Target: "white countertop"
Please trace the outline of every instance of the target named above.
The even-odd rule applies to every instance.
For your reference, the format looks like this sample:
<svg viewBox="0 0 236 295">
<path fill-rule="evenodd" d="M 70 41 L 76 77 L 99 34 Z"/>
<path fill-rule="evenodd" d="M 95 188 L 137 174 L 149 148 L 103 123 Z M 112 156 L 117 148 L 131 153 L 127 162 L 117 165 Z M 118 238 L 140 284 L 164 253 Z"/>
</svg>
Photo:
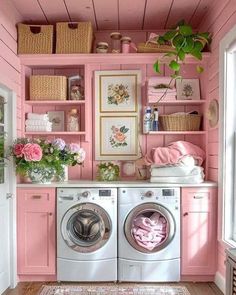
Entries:
<svg viewBox="0 0 236 295">
<path fill-rule="evenodd" d="M 179 184 L 173 183 L 151 183 L 148 181 L 115 181 L 109 182 L 81 180 L 73 180 L 75 181 L 61 182 L 55 182 L 48 184 L 41 184 L 25 183 L 17 184 L 18 189 L 19 188 L 41 187 L 51 187 L 49 188 L 56 187 L 54 188 L 61 187 L 149 187 L 202 187 L 217 187 L 218 185 L 216 182 L 208 181 L 198 184 L 185 184 L 177 183 Z"/>
</svg>

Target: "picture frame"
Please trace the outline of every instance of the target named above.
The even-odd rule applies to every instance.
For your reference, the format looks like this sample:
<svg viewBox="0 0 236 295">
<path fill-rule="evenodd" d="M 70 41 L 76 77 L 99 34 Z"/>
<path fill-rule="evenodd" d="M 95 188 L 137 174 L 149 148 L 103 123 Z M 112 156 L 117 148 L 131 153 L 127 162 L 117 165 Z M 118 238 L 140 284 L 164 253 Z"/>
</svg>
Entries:
<svg viewBox="0 0 236 295">
<path fill-rule="evenodd" d="M 118 112 L 122 113 L 127 112 L 131 113 L 134 112 L 138 112 L 139 105 L 141 100 L 141 74 L 140 70 L 116 70 L 112 71 L 95 71 L 95 97 L 96 107 L 97 111 L 101 113 Z"/>
<path fill-rule="evenodd" d="M 127 160 L 128 161 L 122 161 L 121 164 L 121 176 L 124 177 L 135 177 L 136 175 L 136 166 L 135 161 L 131 161 Z"/>
<path fill-rule="evenodd" d="M 199 79 L 177 79 L 176 83 L 177 95 L 177 100 L 200 100 L 200 92 Z"/>
<path fill-rule="evenodd" d="M 84 89 L 81 82 L 82 82 L 82 77 L 79 75 L 75 75 L 77 76 L 72 76 L 68 78 L 68 100 L 84 100 Z"/>
<path fill-rule="evenodd" d="M 64 111 L 49 111 L 47 112 L 49 119 L 49 121 L 52 122 L 52 131 L 65 131 L 65 115 Z"/>
<path fill-rule="evenodd" d="M 119 115 L 115 116 L 111 114 L 109 115 L 101 115 L 99 119 L 98 129 L 95 133 L 95 140 L 96 144 L 95 151 L 95 160 L 135 160 L 139 158 L 138 139 L 138 115 Z"/>
</svg>

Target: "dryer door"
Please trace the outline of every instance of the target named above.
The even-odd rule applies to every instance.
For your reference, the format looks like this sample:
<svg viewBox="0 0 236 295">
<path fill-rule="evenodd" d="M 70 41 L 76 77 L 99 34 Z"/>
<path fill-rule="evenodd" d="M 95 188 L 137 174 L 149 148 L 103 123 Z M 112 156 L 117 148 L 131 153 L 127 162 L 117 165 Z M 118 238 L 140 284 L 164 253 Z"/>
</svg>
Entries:
<svg viewBox="0 0 236 295">
<path fill-rule="evenodd" d="M 62 219 L 61 224 L 61 233 L 64 240 L 69 247 L 76 251 L 83 253 L 88 253 L 93 252 L 103 247 L 110 237 L 112 229 L 112 226 L 110 218 L 107 212 L 103 208 L 96 204 L 90 203 L 81 203 L 69 209 L 65 214 Z"/>
<path fill-rule="evenodd" d="M 124 232 L 127 240 L 132 247 L 137 250 L 144 253 L 153 253 L 157 252 L 166 247 L 171 242 L 175 235 L 176 229 L 176 225 L 173 216 L 169 210 L 163 206 L 159 204 L 155 203 L 145 203 L 137 206 L 133 209 L 129 213 L 124 223 Z"/>
</svg>

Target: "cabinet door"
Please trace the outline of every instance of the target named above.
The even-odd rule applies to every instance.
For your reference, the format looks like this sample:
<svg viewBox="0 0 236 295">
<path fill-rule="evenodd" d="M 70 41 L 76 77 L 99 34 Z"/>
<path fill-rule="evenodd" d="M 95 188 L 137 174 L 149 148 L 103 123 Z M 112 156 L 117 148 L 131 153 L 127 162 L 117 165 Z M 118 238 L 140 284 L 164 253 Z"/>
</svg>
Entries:
<svg viewBox="0 0 236 295">
<path fill-rule="evenodd" d="M 216 189 L 194 189 L 184 188 L 182 191 L 182 275 L 210 275 L 215 274 L 216 248 L 216 230 L 217 226 L 216 221 Z"/>
<path fill-rule="evenodd" d="M 55 189 L 50 189 L 33 188 L 29 189 L 18 189 L 17 204 L 17 218 L 18 226 L 17 224 L 18 236 L 18 274 L 26 274 L 30 275 L 39 274 L 55 274 L 56 249 L 55 240 L 56 233 L 55 230 Z"/>
</svg>

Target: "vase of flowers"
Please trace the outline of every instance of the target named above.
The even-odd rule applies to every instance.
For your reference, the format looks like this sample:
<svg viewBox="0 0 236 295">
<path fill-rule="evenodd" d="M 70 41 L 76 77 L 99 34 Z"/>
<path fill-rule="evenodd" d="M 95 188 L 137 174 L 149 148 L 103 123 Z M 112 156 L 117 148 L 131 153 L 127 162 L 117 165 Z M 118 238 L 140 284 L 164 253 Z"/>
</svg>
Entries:
<svg viewBox="0 0 236 295">
<path fill-rule="evenodd" d="M 85 151 L 76 143 L 72 143 L 66 144 L 65 141 L 59 138 L 52 141 L 50 141 L 43 139 L 20 138 L 16 140 L 11 148 L 11 153 L 14 159 L 16 167 L 16 173 L 22 176 L 27 177 L 34 183 L 48 183 L 55 179 L 55 180 L 60 181 L 65 181 L 65 166 L 73 166 L 78 164 L 82 164 L 85 158 Z"/>
</svg>

